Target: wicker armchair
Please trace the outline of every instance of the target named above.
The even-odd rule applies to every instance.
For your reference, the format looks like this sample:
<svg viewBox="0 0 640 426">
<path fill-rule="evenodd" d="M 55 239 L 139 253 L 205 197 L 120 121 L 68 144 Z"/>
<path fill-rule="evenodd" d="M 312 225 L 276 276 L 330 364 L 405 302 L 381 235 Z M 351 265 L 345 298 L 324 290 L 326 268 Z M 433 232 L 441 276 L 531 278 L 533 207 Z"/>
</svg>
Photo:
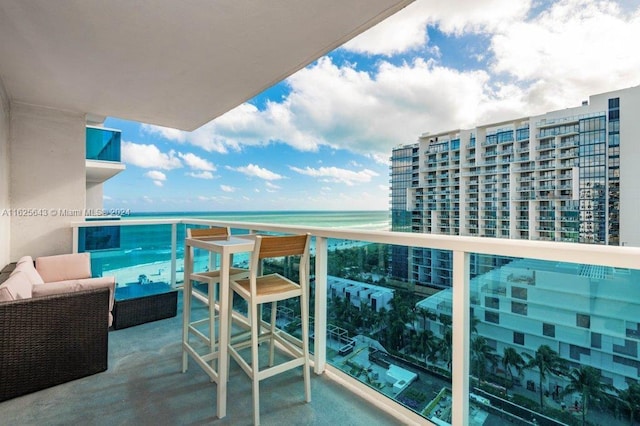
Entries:
<svg viewBox="0 0 640 426">
<path fill-rule="evenodd" d="M 108 308 L 110 296 L 108 288 L 102 288 L 12 301 L 0 302 L 0 402 L 9 399 L 107 370 L 108 338 Z"/>
</svg>

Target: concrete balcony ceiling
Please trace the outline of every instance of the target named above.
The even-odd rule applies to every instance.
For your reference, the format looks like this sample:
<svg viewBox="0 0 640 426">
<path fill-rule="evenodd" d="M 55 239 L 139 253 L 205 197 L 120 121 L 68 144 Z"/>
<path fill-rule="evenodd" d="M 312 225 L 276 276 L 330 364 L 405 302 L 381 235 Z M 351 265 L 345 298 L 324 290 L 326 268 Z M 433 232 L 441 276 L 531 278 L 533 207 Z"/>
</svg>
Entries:
<svg viewBox="0 0 640 426">
<path fill-rule="evenodd" d="M 0 79 L 11 101 L 100 116 L 110 116 L 187 130 L 193 130 L 251 98 L 406 6 L 413 0 L 256 0 L 180 1 L 171 0 L 109 1 L 99 0 L 63 1 L 37 0 L 26 2 L 19 0 L 0 0 Z"/>
</svg>

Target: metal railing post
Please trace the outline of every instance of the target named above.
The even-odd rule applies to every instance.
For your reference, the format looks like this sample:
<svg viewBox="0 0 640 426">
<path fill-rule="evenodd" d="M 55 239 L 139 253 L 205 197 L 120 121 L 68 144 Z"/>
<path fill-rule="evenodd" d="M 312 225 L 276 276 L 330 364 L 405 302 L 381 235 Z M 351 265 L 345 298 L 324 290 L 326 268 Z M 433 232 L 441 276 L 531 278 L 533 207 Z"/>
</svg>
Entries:
<svg viewBox="0 0 640 426">
<path fill-rule="evenodd" d="M 326 353 L 327 309 L 327 267 L 328 247 L 327 238 L 319 237 L 315 237 L 315 302 L 314 325 L 314 373 L 321 374 L 324 372 L 326 363 Z"/>
<path fill-rule="evenodd" d="M 177 224 L 173 222 L 172 226 L 171 241 L 171 286 L 173 289 L 176 285 L 176 279 L 177 247 Z"/>
<path fill-rule="evenodd" d="M 453 299 L 452 322 L 452 363 L 451 367 L 452 377 L 452 425 L 463 425 L 468 424 L 469 414 L 469 382 L 470 316 L 469 263 L 470 253 L 456 250 L 453 254 L 453 284 L 452 295 Z"/>
</svg>

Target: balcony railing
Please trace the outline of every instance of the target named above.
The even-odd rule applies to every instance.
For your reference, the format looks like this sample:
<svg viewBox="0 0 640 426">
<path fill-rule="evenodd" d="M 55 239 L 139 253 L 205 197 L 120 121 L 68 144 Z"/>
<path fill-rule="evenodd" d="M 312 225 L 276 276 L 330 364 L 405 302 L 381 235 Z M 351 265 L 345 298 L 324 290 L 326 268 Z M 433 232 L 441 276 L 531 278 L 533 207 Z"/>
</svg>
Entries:
<svg viewBox="0 0 640 426">
<path fill-rule="evenodd" d="M 86 159 L 93 160 L 120 162 L 121 160 L 121 131 L 94 127 L 86 127 Z"/>
<path fill-rule="evenodd" d="M 164 281 L 179 287 L 182 280 L 183 240 L 186 226 L 230 226 L 234 232 L 312 233 L 313 237 L 313 360 L 316 374 L 326 373 L 355 392 L 398 416 L 402 422 L 417 423 L 430 419 L 436 424 L 466 425 L 479 416 L 498 424 L 537 422 L 547 424 L 566 424 L 581 417 L 581 391 L 565 394 L 580 381 L 580 373 L 597 375 L 596 382 L 603 384 L 596 399 L 605 401 L 604 394 L 621 397 L 640 370 L 638 357 L 640 294 L 639 248 L 406 233 L 188 219 L 162 220 L 120 220 L 120 248 L 93 251 L 94 270 L 117 278 L 119 285 L 138 281 L 142 274 L 147 280 Z M 410 290 L 429 281 L 409 284 L 390 275 L 395 247 L 406 247 L 404 263 L 416 253 L 436 259 L 441 268 L 425 268 L 424 274 L 431 274 L 432 295 Z M 535 362 L 544 353 L 555 361 L 559 376 L 548 370 L 540 388 L 540 373 Z M 602 425 L 615 416 L 614 405 L 590 411 L 589 420 Z M 81 227 L 115 226 L 111 221 L 73 223 L 75 251 Z M 297 307 L 289 306 L 292 312 L 287 318 L 294 325 Z M 516 361 L 505 361 L 508 352 L 515 349 Z M 248 259 L 237 257 L 233 261 L 242 263 Z M 196 261 L 207 261 L 196 253 Z"/>
</svg>

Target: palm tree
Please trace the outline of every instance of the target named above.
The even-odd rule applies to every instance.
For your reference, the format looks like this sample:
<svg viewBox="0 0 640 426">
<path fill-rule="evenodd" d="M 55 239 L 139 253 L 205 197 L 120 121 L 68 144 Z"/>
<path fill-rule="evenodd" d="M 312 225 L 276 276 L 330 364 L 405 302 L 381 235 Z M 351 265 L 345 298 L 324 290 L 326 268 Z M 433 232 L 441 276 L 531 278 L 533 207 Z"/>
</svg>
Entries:
<svg viewBox="0 0 640 426">
<path fill-rule="evenodd" d="M 632 383 L 624 390 L 618 390 L 618 395 L 621 401 L 626 407 L 630 412 L 630 425 L 634 425 L 634 417 L 635 413 L 640 409 L 640 383 Z"/>
<path fill-rule="evenodd" d="M 548 374 L 562 375 L 563 366 L 564 362 L 557 352 L 552 349 L 547 345 L 541 345 L 532 357 L 529 353 L 523 353 L 528 361 L 524 368 L 538 368 L 539 374 L 539 381 L 538 385 L 540 394 L 540 405 L 541 411 L 544 407 L 543 394 L 543 382 Z"/>
<path fill-rule="evenodd" d="M 480 320 L 474 315 L 470 315 L 470 333 L 477 333 L 477 327 L 480 322 Z"/>
<path fill-rule="evenodd" d="M 497 357 L 493 348 L 489 346 L 485 338 L 481 336 L 472 339 L 470 348 L 472 365 L 476 367 L 476 376 L 479 381 L 483 379 L 486 368 L 487 361 L 491 362 L 492 365 L 496 365 Z"/>
<path fill-rule="evenodd" d="M 582 420 L 582 425 L 586 425 L 586 413 L 591 399 L 603 399 L 607 397 L 606 390 L 613 390 L 613 386 L 603 383 L 601 380 L 602 378 L 600 370 L 590 366 L 582 366 L 578 369 L 574 368 L 569 375 L 570 382 L 565 388 L 564 393 L 567 394 L 576 392 L 581 394 Z"/>
<path fill-rule="evenodd" d="M 447 363 L 447 369 L 451 372 L 452 352 L 452 330 L 450 326 L 446 326 L 444 330 L 442 338 L 439 342 L 438 348 L 438 352 L 443 360 Z"/>
<path fill-rule="evenodd" d="M 508 373 L 510 381 L 513 381 L 513 376 L 512 367 L 514 367 L 518 373 L 518 377 L 522 375 L 522 370 L 525 366 L 525 362 L 521 355 L 517 352 L 515 348 L 511 347 L 504 347 L 501 363 L 504 368 L 505 372 L 505 379 Z"/>
<path fill-rule="evenodd" d="M 434 333 L 430 330 L 424 330 L 426 331 L 419 332 L 417 337 L 418 345 L 419 352 L 425 360 L 425 364 L 432 360 L 433 353 L 437 350 L 437 341 Z"/>
</svg>

